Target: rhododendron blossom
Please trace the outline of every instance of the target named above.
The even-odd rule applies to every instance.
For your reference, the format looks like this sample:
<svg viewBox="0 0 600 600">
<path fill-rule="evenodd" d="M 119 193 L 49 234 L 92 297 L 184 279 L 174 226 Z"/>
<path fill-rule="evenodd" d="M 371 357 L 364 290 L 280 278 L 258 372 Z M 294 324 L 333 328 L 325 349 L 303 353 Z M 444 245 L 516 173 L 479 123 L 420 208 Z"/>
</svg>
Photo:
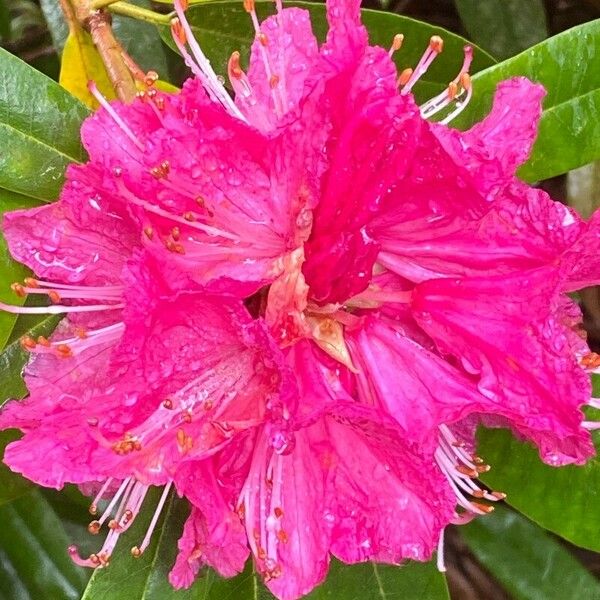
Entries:
<svg viewBox="0 0 600 600">
<path fill-rule="evenodd" d="M 165 486 L 145 537 L 131 550 L 134 557 L 145 552 L 171 489 L 192 503 L 170 579 L 175 587 L 189 587 L 204 564 L 228 578 L 242 571 L 249 555 L 277 598 L 297 599 L 325 579 L 331 555 L 345 562 L 427 560 L 442 543 L 444 527 L 490 512 L 502 495 L 476 481 L 490 467 L 474 453 L 476 425 L 504 426 L 538 446 L 541 458 L 551 465 L 582 464 L 595 453 L 581 407 L 594 405 L 588 374 L 600 366 L 581 333 L 579 308 L 565 293 L 599 282 L 600 217 L 588 221 L 515 177 L 534 143 L 544 90 L 523 77 L 500 83 L 489 116 L 466 133 L 450 127 L 474 94 L 469 73 L 473 50 L 466 46 L 463 65 L 444 91 L 419 107 L 411 91 L 444 47 L 435 35 L 418 64 L 399 73 L 393 60 L 404 39 L 396 35 L 389 50 L 369 45 L 357 0 L 327 0 L 329 32 L 321 48 L 313 35 L 308 11 L 276 4 L 277 13 L 260 23 L 251 0 L 243 2 L 257 33 L 246 73 L 236 52 L 227 65 L 233 95 L 223 85 L 192 35 L 182 1 L 175 1 L 174 40 L 194 75 L 176 95 L 155 90 L 152 74 L 133 104 L 109 103 L 91 86 L 102 107 L 83 124 L 82 139 L 90 157 L 87 165 L 71 166 L 58 203 L 7 214 L 2 227 L 13 256 L 33 270 L 35 276 L 12 286 L 17 295 L 43 294 L 52 302 L 49 307 L 0 306 L 12 312 L 66 315 L 50 339 L 25 337 L 21 344 L 33 354 L 24 374 L 30 397 L 9 403 L 0 414 L 0 426 L 21 428 L 24 437 L 8 446 L 4 459 L 11 468 L 42 485 L 59 488 L 69 481 L 93 491 L 91 533 L 109 530 L 100 550 L 86 558 L 69 549 L 77 564 L 106 567 L 118 540 L 136 518 L 150 486 Z"/>
</svg>

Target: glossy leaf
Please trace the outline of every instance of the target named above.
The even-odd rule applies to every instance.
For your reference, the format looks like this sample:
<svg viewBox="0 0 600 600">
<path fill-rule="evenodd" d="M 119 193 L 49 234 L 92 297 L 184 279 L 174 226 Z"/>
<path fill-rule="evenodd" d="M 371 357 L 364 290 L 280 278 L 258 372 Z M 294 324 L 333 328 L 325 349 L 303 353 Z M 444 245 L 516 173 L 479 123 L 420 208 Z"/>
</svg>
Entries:
<svg viewBox="0 0 600 600">
<path fill-rule="evenodd" d="M 540 126 L 539 136 L 530 159 L 520 172 L 521 176 L 530 181 L 541 180 L 564 173 L 572 169 L 600 158 L 600 121 L 597 117 L 600 107 L 600 70 L 597 63 L 597 57 L 600 52 L 600 19 L 563 32 L 512 58 L 476 74 L 473 79 L 474 98 L 461 117 L 453 124 L 465 128 L 482 119 L 489 111 L 496 86 L 501 81 L 514 76 L 525 76 L 544 85 L 548 92 L 544 105 L 544 111 Z"/>
<path fill-rule="evenodd" d="M 507 58 L 545 39 L 548 35 L 545 10 L 543 0 L 528 0 L 524 2 L 520 0 L 455 0 L 455 4 L 470 38 L 497 58 Z"/>
<path fill-rule="evenodd" d="M 164 516 L 155 531 L 151 545 L 141 557 L 136 559 L 131 557 L 130 548 L 140 542 L 143 537 L 160 494 L 159 490 L 152 489 L 142 512 L 132 527 L 119 542 L 108 569 L 96 571 L 90 581 L 82 600 L 119 600 L 126 588 L 128 600 L 234 600 L 240 598 L 247 600 L 275 600 L 255 575 L 250 560 L 243 574 L 235 578 L 226 580 L 219 577 L 210 568 L 189 590 L 175 592 L 168 582 L 167 576 L 175 560 L 177 549 L 177 542 L 189 510 L 186 501 L 178 499 L 171 493 L 164 509 Z M 365 564 L 350 567 L 333 561 L 327 582 L 307 596 L 307 600 L 349 600 L 353 599 L 368 600 L 446 600 L 448 596 L 445 580 L 433 564 L 412 563 L 399 567 Z"/>
<path fill-rule="evenodd" d="M 62 52 L 69 33 L 68 26 L 66 22 L 60 6 L 60 2 L 56 0 L 40 0 L 40 6 L 45 18 L 53 43 L 54 47 L 59 54 Z"/>
<path fill-rule="evenodd" d="M 101 58 L 92 41 L 90 34 L 79 28 L 74 28 L 67 38 L 62 55 L 59 83 L 73 95 L 80 100 L 90 108 L 95 110 L 100 105 L 90 92 L 87 85 L 89 81 L 94 81 L 101 93 L 109 100 L 114 99 L 116 95 Z"/>
<path fill-rule="evenodd" d="M 2 385 L 0 389 L 0 407 L 9 399 L 25 397 L 26 391 L 22 376 L 23 368 L 30 355 L 21 348 L 19 337 L 13 336 L 8 344 L 0 354 L 0 381 Z M 32 320 L 34 324 L 29 326 L 25 331 L 19 331 L 20 335 L 26 334 L 34 338 L 41 336 L 49 336 L 60 320 L 60 316 L 54 315 L 52 316 L 38 316 L 26 318 L 22 316 L 18 320 L 24 319 L 30 325 Z M 14 328 L 18 327 L 19 320 Z"/>
<path fill-rule="evenodd" d="M 79 600 L 87 578 L 86 573 L 71 562 L 67 550 L 70 540 L 52 507 L 39 490 L 32 490 L 26 495 L 12 502 L 0 505 L 0 526 L 2 530 L 0 537 L 0 597 L 12 600 L 37 600 L 41 599 L 64 600 Z"/>
<path fill-rule="evenodd" d="M 491 488 L 507 493 L 507 502 L 538 524 L 579 546 L 600 552 L 600 514 L 597 508 L 600 502 L 600 460 L 594 459 L 585 466 L 568 466 L 557 468 L 542 464 L 536 449 L 528 443 L 516 441 L 510 432 L 503 430 L 481 430 L 479 436 L 478 452 L 493 468 L 481 478 Z M 600 448 L 600 433 L 596 438 L 596 445 Z"/>
<path fill-rule="evenodd" d="M 2 462 L 0 462 L 0 506 L 21 497 L 30 492 L 32 488 L 32 484 L 18 474 L 14 473 Z M 4 456 L 4 451 L 7 445 L 19 437 L 19 433 L 15 430 L 5 430 L 0 432 L 0 457 Z M 0 520 L 0 529 L 2 525 Z"/>
<path fill-rule="evenodd" d="M 0 301 L 12 304 L 21 304 L 22 300 L 15 295 L 10 288 L 10 284 L 23 278 L 28 274 L 28 270 L 23 266 L 16 262 L 11 258 L 2 235 L 0 235 Z M 34 199 L 0 189 L 0 224 L 3 214 L 7 211 L 35 206 L 39 202 Z M 13 326 L 16 320 L 16 315 L 0 311 L 0 351 L 3 349 L 10 335 Z"/>
<path fill-rule="evenodd" d="M 493 514 L 477 519 L 460 529 L 461 534 L 466 541 L 470 549 L 491 574 L 499 581 L 515 600 L 563 600 L 571 598 L 584 598 L 588 600 L 600 600 L 600 582 L 575 559 L 571 553 L 552 536 L 519 514 L 499 505 Z"/>
<path fill-rule="evenodd" d="M 395 34 L 402 32 L 406 37 L 401 51 L 395 54 L 399 68 L 415 66 L 428 45 L 431 35 L 441 35 L 445 41 L 444 51 L 436 60 L 421 81 L 418 93 L 421 97 L 429 97 L 446 86 L 459 70 L 463 59 L 463 46 L 468 43 L 465 39 L 437 27 L 399 15 L 370 10 L 362 10 L 363 20 L 369 31 L 371 43 L 389 48 Z M 198 42 L 218 73 L 225 74 L 227 62 L 232 52 L 239 49 L 245 62 L 254 37 L 254 32 L 249 16 L 237 0 L 201 3 L 190 6 L 186 14 Z M 327 29 L 324 6 L 307 2 L 287 2 L 286 6 L 296 6 L 310 10 L 314 31 L 321 42 L 325 37 Z M 494 60 L 482 50 L 476 49 L 473 70 L 477 71 L 494 64 Z M 258 0 L 256 4 L 258 13 L 261 19 L 274 12 L 274 3 L 270 0 Z M 176 50 L 169 28 L 161 28 L 163 39 Z"/>
<path fill-rule="evenodd" d="M 0 187 L 42 200 L 56 199 L 62 184 L 65 167 L 72 162 L 82 161 L 85 156 L 79 138 L 79 131 L 82 120 L 88 113 L 87 108 L 55 82 L 4 50 L 0 48 L 0 137 L 4 146 L 0 156 Z"/>
<path fill-rule="evenodd" d="M 10 12 L 7 5 L 6 0 L 0 0 L 0 39 L 5 41 L 10 38 L 11 30 L 11 25 Z"/>
</svg>

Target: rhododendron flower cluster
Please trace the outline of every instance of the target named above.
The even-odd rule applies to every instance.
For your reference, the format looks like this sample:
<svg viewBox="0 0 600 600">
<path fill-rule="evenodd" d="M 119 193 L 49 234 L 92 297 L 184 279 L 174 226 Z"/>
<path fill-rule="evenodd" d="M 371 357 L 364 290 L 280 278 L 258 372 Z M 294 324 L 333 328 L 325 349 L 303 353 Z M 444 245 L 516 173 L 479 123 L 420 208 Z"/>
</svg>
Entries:
<svg viewBox="0 0 600 600">
<path fill-rule="evenodd" d="M 36 274 L 13 288 L 18 295 L 43 294 L 52 302 L 48 307 L 1 307 L 17 313 L 57 313 L 66 315 L 51 338 L 21 340 L 32 356 L 25 373 L 29 398 L 8 403 L 0 415 L 0 426 L 21 428 L 24 437 L 8 446 L 4 460 L 15 471 L 44 486 L 59 488 L 68 482 L 93 490 L 91 534 L 109 529 L 100 550 L 86 558 L 69 549 L 77 564 L 105 568 L 121 535 L 135 519 L 151 486 L 165 486 L 145 537 L 131 550 L 134 557 L 144 553 L 171 489 L 192 503 L 170 579 L 174 587 L 188 587 L 205 564 L 229 578 L 242 570 L 249 555 L 277 598 L 297 599 L 325 579 L 331 555 L 345 562 L 430 560 L 446 526 L 489 512 L 501 495 L 476 481 L 489 467 L 474 452 L 476 425 L 508 427 L 537 446 L 542 459 L 551 465 L 582 464 L 595 453 L 581 406 L 592 403 L 588 372 L 600 366 L 581 333 L 579 307 L 565 294 L 600 281 L 599 216 L 587 221 L 514 176 L 534 143 L 544 90 L 522 77 L 500 84 L 489 116 L 465 133 L 448 125 L 467 105 L 473 91 L 469 75 L 473 49 L 466 47 L 463 67 L 445 91 L 419 107 L 410 91 L 444 47 L 435 36 L 416 67 L 398 73 L 392 55 L 402 49 L 399 34 L 389 50 L 369 45 L 357 0 L 328 0 L 328 38 L 319 48 L 306 11 L 277 4 L 277 13 L 260 23 L 251 0 L 244 3 L 257 32 L 247 73 L 236 52 L 229 61 L 230 96 L 195 40 L 179 0 L 172 35 L 194 75 L 177 94 L 163 94 L 151 85 L 131 104 L 109 103 L 91 86 L 102 107 L 81 128 L 89 163 L 71 167 L 58 203 L 7 214 L 2 227 L 13 256 Z"/>
</svg>

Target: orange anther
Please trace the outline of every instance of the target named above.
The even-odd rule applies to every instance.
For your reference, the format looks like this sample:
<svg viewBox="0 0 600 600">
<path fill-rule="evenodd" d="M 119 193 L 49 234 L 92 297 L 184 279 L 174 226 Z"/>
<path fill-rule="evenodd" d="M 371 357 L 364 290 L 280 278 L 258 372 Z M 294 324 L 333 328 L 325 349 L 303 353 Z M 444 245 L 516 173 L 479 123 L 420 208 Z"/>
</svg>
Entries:
<svg viewBox="0 0 600 600">
<path fill-rule="evenodd" d="M 281 518 L 283 515 L 283 511 L 281 507 L 275 507 L 274 510 L 274 514 L 276 518 Z"/>
<path fill-rule="evenodd" d="M 283 543 L 287 543 L 288 539 L 287 533 L 282 529 L 277 532 L 277 537 L 279 541 Z"/>
<path fill-rule="evenodd" d="M 263 33 L 259 33 L 261 34 L 258 34 L 257 38 L 261 45 L 265 47 L 268 46 L 269 41 L 267 35 Z"/>
<path fill-rule="evenodd" d="M 73 356 L 72 349 L 66 344 L 60 344 L 56 346 L 56 350 L 60 356 L 64 358 L 68 358 Z"/>
<path fill-rule="evenodd" d="M 458 93 L 458 84 L 454 82 L 451 82 L 448 86 L 448 96 L 450 100 L 454 100 L 456 97 Z"/>
<path fill-rule="evenodd" d="M 48 296 L 51 302 L 55 304 L 59 303 L 61 301 L 61 297 L 59 293 L 53 290 L 49 292 L 48 291 Z"/>
<path fill-rule="evenodd" d="M 230 75 L 236 79 L 240 79 L 243 75 L 243 71 L 240 65 L 240 54 L 238 51 L 234 51 L 230 57 L 228 67 Z"/>
<path fill-rule="evenodd" d="M 196 217 L 194 213 L 190 211 L 183 214 L 183 218 L 187 221 L 189 222 L 193 222 L 196 221 Z"/>
<path fill-rule="evenodd" d="M 171 237 L 174 239 L 172 240 L 178 241 L 180 238 L 180 231 L 179 227 L 176 226 L 172 228 L 171 233 Z"/>
<path fill-rule="evenodd" d="M 45 347 L 50 347 L 51 345 L 50 341 L 45 337 L 43 336 L 39 336 L 37 339 L 37 344 L 38 344 Z"/>
<path fill-rule="evenodd" d="M 255 11 L 255 0 L 243 0 L 243 5 L 245 10 L 249 13 Z"/>
<path fill-rule="evenodd" d="M 494 511 L 494 507 L 492 506 L 477 502 L 472 502 L 473 505 L 478 509 L 487 514 L 488 514 Z"/>
<path fill-rule="evenodd" d="M 478 476 L 478 472 L 476 470 L 468 468 L 467 466 L 461 464 L 456 466 L 456 470 L 460 473 L 467 476 L 471 478 L 475 478 Z"/>
<path fill-rule="evenodd" d="M 472 84 L 471 81 L 471 76 L 467 73 L 462 73 L 460 78 L 460 82 L 462 86 L 465 90 L 469 90 L 470 89 Z"/>
<path fill-rule="evenodd" d="M 413 70 L 412 68 L 408 68 L 403 70 L 398 79 L 398 85 L 402 86 L 406 85 L 412 76 L 413 74 Z"/>
<path fill-rule="evenodd" d="M 189 4 L 188 0 L 179 0 L 180 5 L 182 9 L 182 10 L 186 11 L 189 6 Z"/>
<path fill-rule="evenodd" d="M 431 37 L 430 41 L 429 46 L 431 50 L 437 53 L 441 53 L 443 51 L 444 43 L 443 39 L 439 36 L 435 35 Z"/>
<path fill-rule="evenodd" d="M 20 343 L 22 348 L 27 351 L 32 350 L 36 347 L 36 343 L 34 339 L 28 336 L 25 336 L 21 338 Z"/>
<path fill-rule="evenodd" d="M 403 44 L 404 39 L 404 35 L 402 34 L 396 34 L 393 39 L 392 46 L 392 51 L 396 51 L 400 50 Z"/>
<path fill-rule="evenodd" d="M 24 282 L 27 287 L 36 288 L 40 287 L 39 286 L 38 281 L 33 278 L 25 278 Z"/>
<path fill-rule="evenodd" d="M 140 557 L 142 553 L 139 547 L 135 546 L 131 548 L 131 554 L 134 558 L 138 558 Z"/>
<path fill-rule="evenodd" d="M 153 86 L 156 81 L 158 81 L 159 77 L 157 73 L 154 71 L 148 71 L 144 78 L 144 83 L 149 87 Z"/>
<path fill-rule="evenodd" d="M 16 295 L 20 297 L 24 297 L 27 295 L 22 284 L 16 282 L 11 284 L 11 289 Z"/>
<path fill-rule="evenodd" d="M 88 532 L 94 535 L 98 534 L 100 530 L 101 526 L 99 522 L 100 521 L 95 520 L 91 522 L 90 522 L 88 526 Z"/>
<path fill-rule="evenodd" d="M 166 409 L 170 410 L 173 409 L 173 403 L 171 399 L 167 399 L 163 401 L 162 406 Z"/>
<path fill-rule="evenodd" d="M 184 29 L 181 23 L 178 18 L 174 18 L 171 22 L 171 32 L 173 36 L 176 40 L 182 44 L 186 44 L 187 40 L 186 34 Z"/>
<path fill-rule="evenodd" d="M 79 327 L 75 328 L 74 332 L 77 337 L 81 339 L 87 339 L 88 335 L 87 331 L 83 328 L 82 327 Z"/>
<path fill-rule="evenodd" d="M 152 240 L 153 239 L 154 231 L 152 227 L 148 226 L 145 226 L 143 230 L 144 235 L 150 240 Z"/>
<path fill-rule="evenodd" d="M 271 88 L 274 89 L 278 85 L 280 81 L 280 77 L 278 75 L 274 74 L 273 74 L 270 79 L 269 82 Z"/>
</svg>

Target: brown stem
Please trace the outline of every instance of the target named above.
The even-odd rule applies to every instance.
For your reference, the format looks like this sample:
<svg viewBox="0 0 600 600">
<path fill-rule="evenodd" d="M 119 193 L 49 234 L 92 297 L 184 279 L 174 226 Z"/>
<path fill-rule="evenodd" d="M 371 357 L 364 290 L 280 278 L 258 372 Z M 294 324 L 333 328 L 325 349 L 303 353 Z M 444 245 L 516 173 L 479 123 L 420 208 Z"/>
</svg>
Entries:
<svg viewBox="0 0 600 600">
<path fill-rule="evenodd" d="M 109 15 L 102 11 L 94 11 L 88 19 L 87 24 L 93 41 L 101 57 L 117 95 L 123 102 L 130 102 L 135 98 L 136 92 L 136 85 L 129 69 L 123 58 L 120 44 L 116 39 L 110 26 L 111 20 Z"/>
<path fill-rule="evenodd" d="M 89 0 L 60 0 L 60 4 L 71 33 L 76 33 L 79 27 L 83 27 L 90 32 L 93 42 L 96 47 L 105 66 L 110 80 L 118 97 L 125 102 L 129 102 L 134 99 L 136 92 L 136 85 L 128 67 L 123 58 L 121 45 L 115 37 L 111 27 L 111 18 L 109 14 L 101 10 L 95 10 L 91 9 Z"/>
</svg>

